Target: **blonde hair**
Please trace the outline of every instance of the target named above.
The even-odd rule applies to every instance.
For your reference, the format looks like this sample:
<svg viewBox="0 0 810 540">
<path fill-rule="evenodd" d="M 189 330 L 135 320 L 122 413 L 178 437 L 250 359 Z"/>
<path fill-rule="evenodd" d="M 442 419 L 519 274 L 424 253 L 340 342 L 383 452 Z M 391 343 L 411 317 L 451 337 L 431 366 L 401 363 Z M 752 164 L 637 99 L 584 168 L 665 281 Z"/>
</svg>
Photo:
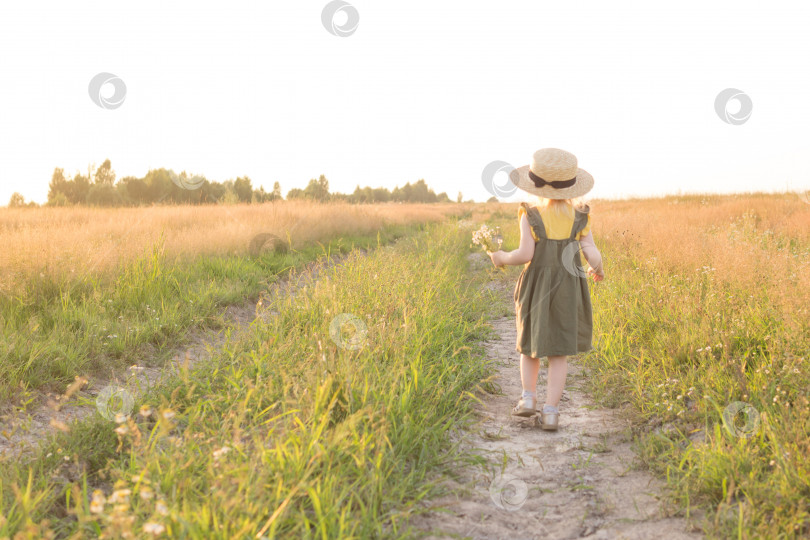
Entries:
<svg viewBox="0 0 810 540">
<path fill-rule="evenodd" d="M 576 216 L 575 213 L 575 209 L 582 209 L 586 206 L 581 198 L 567 199 L 550 199 L 535 195 L 537 210 L 543 210 L 547 209 L 551 211 L 568 217 L 573 220 Z"/>
</svg>

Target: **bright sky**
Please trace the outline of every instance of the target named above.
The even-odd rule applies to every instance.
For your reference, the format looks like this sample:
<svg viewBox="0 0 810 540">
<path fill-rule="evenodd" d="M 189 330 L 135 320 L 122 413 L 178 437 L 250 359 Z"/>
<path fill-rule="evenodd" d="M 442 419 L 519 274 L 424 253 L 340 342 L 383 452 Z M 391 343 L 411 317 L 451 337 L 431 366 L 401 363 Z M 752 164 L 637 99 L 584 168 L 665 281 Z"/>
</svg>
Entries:
<svg viewBox="0 0 810 540">
<path fill-rule="evenodd" d="M 218 2 L 163 0 L 126 3 L 103 1 L 2 2 L 0 16 L 0 206 L 17 190 L 27 199 L 45 203 L 52 170 L 61 166 L 69 176 L 109 157 L 118 176 L 143 176 L 151 167 L 184 170 L 221 181 L 245 174 L 268 190 L 278 180 L 283 193 L 325 173 L 332 191 L 352 192 L 356 185 L 391 188 L 423 178 L 435 191 L 482 201 L 491 196 L 482 184 L 482 169 L 496 159 L 518 166 L 527 164 L 536 148 L 557 147 L 573 152 L 596 180 L 591 197 L 647 196 L 667 193 L 810 190 L 810 72 L 808 68 L 810 8 L 806 2 L 631 2 L 463 1 L 411 0 L 404 2 L 352 0 L 360 19 L 355 32 L 343 38 L 330 34 L 321 22 L 326 0 Z M 111 72 L 127 84 L 122 106 L 106 110 L 91 101 L 87 85 L 99 72 Z M 723 122 L 715 111 L 715 97 L 726 88 L 737 88 L 751 98 L 752 112 L 748 120 L 738 126 Z M 732 100 L 727 111 L 735 113 L 740 102 Z"/>
</svg>

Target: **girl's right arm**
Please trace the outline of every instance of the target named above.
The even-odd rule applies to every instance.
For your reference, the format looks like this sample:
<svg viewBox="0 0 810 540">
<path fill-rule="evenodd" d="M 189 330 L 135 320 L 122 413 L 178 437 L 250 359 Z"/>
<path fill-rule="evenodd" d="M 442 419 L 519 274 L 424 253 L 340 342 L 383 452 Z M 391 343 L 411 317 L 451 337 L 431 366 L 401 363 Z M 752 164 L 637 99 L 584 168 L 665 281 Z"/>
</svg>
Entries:
<svg viewBox="0 0 810 540">
<path fill-rule="evenodd" d="M 602 266 L 602 261 L 601 254 L 594 244 L 592 235 L 589 231 L 587 235 L 580 238 L 580 244 L 584 255 L 588 263 L 594 271 L 595 275 L 599 276 L 600 280 L 604 278 L 604 270 Z"/>
</svg>

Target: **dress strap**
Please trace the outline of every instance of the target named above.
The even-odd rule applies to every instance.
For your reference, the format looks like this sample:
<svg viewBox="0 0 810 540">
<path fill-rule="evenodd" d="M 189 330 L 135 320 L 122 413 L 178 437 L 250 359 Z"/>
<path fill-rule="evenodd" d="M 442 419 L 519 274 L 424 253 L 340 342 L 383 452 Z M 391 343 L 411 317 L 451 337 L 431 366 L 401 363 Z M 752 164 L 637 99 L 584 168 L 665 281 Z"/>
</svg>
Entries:
<svg viewBox="0 0 810 540">
<path fill-rule="evenodd" d="M 582 210 L 578 209 L 575 209 L 575 218 L 569 238 L 569 240 L 575 240 L 577 234 L 581 231 L 587 226 L 588 220 L 589 207 L 585 206 Z"/>
<path fill-rule="evenodd" d="M 537 238 L 547 239 L 544 223 L 537 208 L 533 206 L 529 206 L 527 202 L 521 202 L 520 205 L 526 212 L 528 221 L 533 230 Z"/>
</svg>

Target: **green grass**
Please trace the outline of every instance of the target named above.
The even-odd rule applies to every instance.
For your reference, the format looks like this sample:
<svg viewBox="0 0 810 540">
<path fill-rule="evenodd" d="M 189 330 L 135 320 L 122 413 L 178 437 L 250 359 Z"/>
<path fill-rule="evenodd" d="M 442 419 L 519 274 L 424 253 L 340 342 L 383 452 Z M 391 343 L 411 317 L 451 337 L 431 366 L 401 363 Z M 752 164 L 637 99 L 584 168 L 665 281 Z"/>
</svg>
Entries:
<svg viewBox="0 0 810 540">
<path fill-rule="evenodd" d="M 585 357 L 591 391 L 612 406 L 628 400 L 637 412 L 638 449 L 645 465 L 667 479 L 677 503 L 688 515 L 695 506 L 709 512 L 705 531 L 713 538 L 805 538 L 810 532 L 810 467 L 806 456 L 810 448 L 810 414 L 806 392 L 810 384 L 810 327 L 807 316 L 776 310 L 769 300 L 770 289 L 741 290 L 715 274 L 716 270 L 704 267 L 689 275 L 677 275 L 653 261 L 639 261 L 605 241 L 601 251 L 610 263 L 610 278 L 594 287 L 595 333 L 598 337 L 597 351 Z M 736 400 L 751 405 L 751 419 L 728 408 Z M 724 424 L 723 413 L 728 409 L 729 425 Z"/>
<path fill-rule="evenodd" d="M 447 441 L 449 431 L 465 427 L 472 417 L 473 390 L 493 390 L 485 380 L 494 369 L 479 342 L 492 335 L 484 317 L 496 299 L 482 287 L 482 277 L 466 276 L 469 233 L 447 222 L 372 250 L 364 257 L 353 254 L 295 295 L 276 301 L 277 317 L 255 320 L 248 335 L 227 342 L 218 354 L 139 396 L 123 434 L 115 433 L 116 424 L 97 415 L 74 425 L 69 433 L 56 432 L 30 461 L 0 465 L 0 536 L 21 533 L 35 538 L 48 529 L 61 539 L 73 535 L 117 537 L 129 529 L 142 538 L 145 524 L 154 522 L 165 528 L 164 536 L 178 538 L 246 538 L 250 537 L 355 538 L 412 536 L 403 526 L 420 501 L 435 494 L 434 473 L 452 471 L 465 456 Z M 328 330 L 334 317 L 344 312 L 365 321 L 365 343 L 357 349 L 339 347 Z M 96 489 L 108 499 L 119 489 L 120 503 L 91 503 Z M 143 405 L 152 411 L 148 417 L 137 414 Z M 244 271 L 238 265 L 222 273 Z"/>
<path fill-rule="evenodd" d="M 218 328 L 224 323 L 219 316 L 224 306 L 253 299 L 271 283 L 281 278 L 292 268 L 299 267 L 325 253 L 345 253 L 358 246 L 368 247 L 380 242 L 386 243 L 422 226 L 388 226 L 376 235 L 336 238 L 325 244 L 315 244 L 285 253 L 269 252 L 256 257 L 242 256 L 205 257 L 191 261 L 169 262 L 164 255 L 161 242 L 111 279 L 92 277 L 61 283 L 49 281 L 30 281 L 26 289 L 14 297 L 0 296 L 0 403 L 34 390 L 60 392 L 79 375 L 96 374 L 111 369 L 122 369 L 157 353 L 157 364 L 166 361 L 159 354 L 179 344 L 189 329 L 203 327 Z"/>
</svg>

